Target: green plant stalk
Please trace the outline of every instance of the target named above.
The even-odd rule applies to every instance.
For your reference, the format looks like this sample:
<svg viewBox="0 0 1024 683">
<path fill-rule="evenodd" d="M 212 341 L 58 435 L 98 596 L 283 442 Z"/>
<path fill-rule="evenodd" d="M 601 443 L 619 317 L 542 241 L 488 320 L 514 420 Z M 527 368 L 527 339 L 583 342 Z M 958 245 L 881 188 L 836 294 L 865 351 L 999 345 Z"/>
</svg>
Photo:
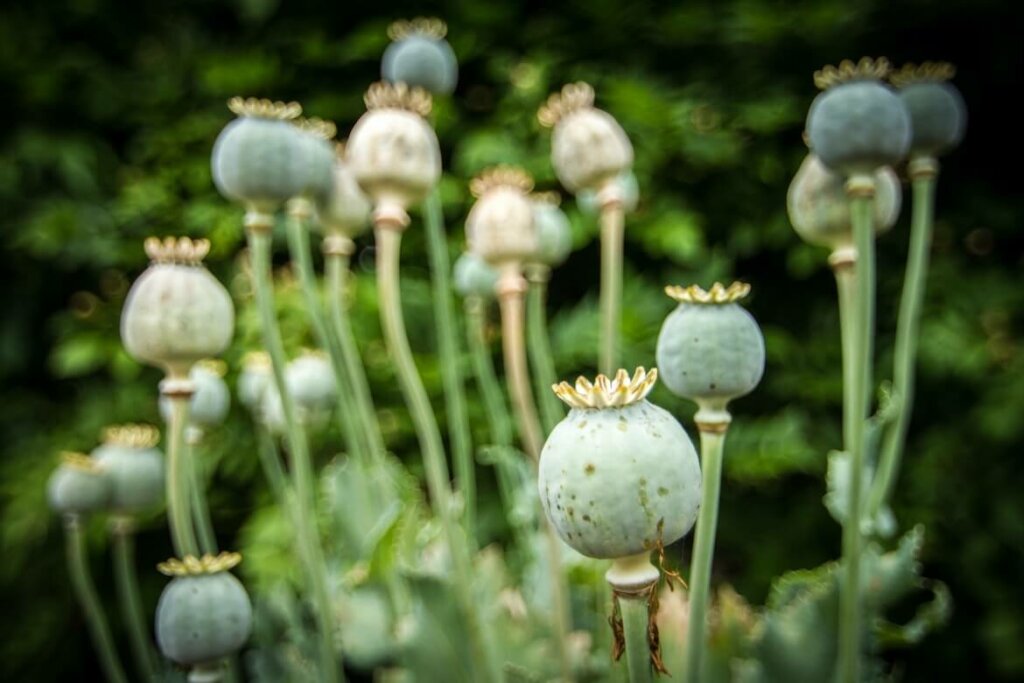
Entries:
<svg viewBox="0 0 1024 683">
<path fill-rule="evenodd" d="M 151 645 L 152 641 L 143 611 L 135 562 L 133 520 L 129 517 L 111 518 L 111 531 L 114 561 L 114 577 L 122 618 L 128 629 L 132 652 L 138 674 L 143 681 L 154 681 L 156 668 L 156 657 Z"/>
<path fill-rule="evenodd" d="M 451 267 L 439 193 L 435 187 L 424 202 L 423 207 L 428 256 L 430 264 L 433 302 L 449 433 L 451 441 L 455 478 L 458 490 L 462 494 L 464 509 L 464 522 L 471 540 L 475 538 L 476 494 L 475 470 L 461 361 L 457 334 L 458 324 L 456 311 L 452 300 L 453 292 L 450 280 Z"/>
<path fill-rule="evenodd" d="M 205 491 L 206 483 L 205 474 L 199 471 L 201 464 L 195 456 L 195 448 L 198 444 L 199 439 L 191 441 L 187 438 L 184 448 L 186 454 L 185 458 L 189 465 L 189 486 L 191 510 L 197 536 L 199 549 L 205 554 L 216 554 L 218 550 L 217 544 Z"/>
<path fill-rule="evenodd" d="M 272 217 L 260 214 L 247 217 L 249 249 L 251 254 L 254 288 L 263 330 L 264 344 L 270 357 L 275 382 L 280 395 L 287 428 L 287 439 L 295 487 L 295 502 L 296 540 L 309 580 L 318 630 L 321 680 L 329 682 L 345 678 L 333 645 L 334 623 L 326 577 L 326 567 L 317 527 L 314 506 L 315 483 L 306 435 L 303 426 L 298 422 L 295 406 L 284 380 L 285 354 L 274 310 L 270 262 L 270 229 Z"/>
<path fill-rule="evenodd" d="M 166 494 L 168 509 L 168 520 L 175 552 L 181 558 L 198 555 L 198 546 L 191 517 L 191 500 L 189 492 L 189 483 L 191 479 L 191 470 L 184 435 L 188 414 L 190 395 L 178 394 L 168 394 L 171 407 L 167 456 Z"/>
<path fill-rule="evenodd" d="M 853 394 L 856 384 L 852 376 L 853 367 L 852 358 L 853 340 L 849 337 L 855 330 L 853 321 L 856 283 L 854 274 L 855 264 L 845 263 L 834 267 L 834 273 L 836 279 L 840 321 L 840 331 L 843 362 L 843 439 L 844 449 L 850 448 L 857 412 L 853 409 L 855 398 Z"/>
<path fill-rule="evenodd" d="M 601 272 L 600 295 L 601 323 L 600 372 L 610 377 L 614 375 L 619 365 L 619 339 L 620 335 L 623 257 L 624 211 L 620 202 L 611 202 L 604 205 L 601 210 Z"/>
<path fill-rule="evenodd" d="M 272 494 L 279 505 L 283 507 L 287 504 L 288 479 L 281 464 L 279 453 L 273 437 L 263 425 L 257 422 L 255 427 L 257 438 L 257 453 L 263 470 Z"/>
<path fill-rule="evenodd" d="M 725 431 L 715 431 L 700 428 L 701 450 L 702 492 L 701 505 L 696 528 L 689 586 L 689 602 L 690 610 L 686 640 L 686 674 L 683 680 L 687 683 L 696 683 L 701 680 L 701 670 L 706 643 L 706 619 L 718 517 L 725 436 Z"/>
<path fill-rule="evenodd" d="M 868 519 L 873 519 L 892 494 L 906 442 L 914 398 L 915 368 L 919 329 L 929 263 L 929 252 L 932 238 L 935 191 L 935 176 L 931 173 L 912 178 L 913 202 L 910 247 L 900 305 L 894 352 L 893 391 L 899 406 L 893 425 L 885 432 L 876 476 L 873 481 L 867 507 Z"/>
<path fill-rule="evenodd" d="M 496 375 L 490 350 L 486 337 L 486 301 L 480 297 L 470 296 L 465 299 L 464 304 L 466 319 L 467 342 L 477 383 L 481 394 L 492 440 L 496 446 L 512 447 L 513 427 L 500 383 Z"/>
<path fill-rule="evenodd" d="M 843 683 L 856 683 L 860 682 L 862 609 L 860 597 L 860 560 L 862 549 L 861 517 L 862 507 L 862 475 L 866 458 L 866 430 L 870 398 L 874 295 L 874 234 L 872 222 L 873 197 L 851 192 L 851 217 L 857 254 L 855 277 L 854 323 L 850 332 L 849 377 L 855 382 L 851 394 L 852 408 L 855 412 L 847 450 L 850 454 L 850 482 L 848 506 L 843 526 L 843 573 L 840 593 L 839 654 L 839 680 Z"/>
<path fill-rule="evenodd" d="M 528 271 L 529 289 L 527 296 L 527 340 L 530 362 L 533 372 L 534 391 L 540 396 L 539 406 L 545 431 L 548 434 L 566 416 L 561 404 L 550 388 L 558 381 L 553 359 L 548 331 L 546 310 L 547 284 L 551 271 L 545 267 L 531 266 Z"/>
<path fill-rule="evenodd" d="M 375 230 L 376 245 L 377 279 L 381 320 L 387 348 L 395 367 L 400 386 L 411 414 L 423 456 L 430 501 L 436 515 L 439 519 L 449 548 L 454 572 L 452 583 L 465 622 L 466 632 L 477 654 L 473 665 L 480 668 L 478 680 L 500 681 L 502 676 L 490 623 L 480 617 L 473 589 L 472 562 L 467 542 L 455 518 L 449 475 L 439 428 L 431 409 L 429 398 L 418 373 L 406 333 L 399 289 L 399 262 L 401 238 L 400 229 L 379 224 Z"/>
<path fill-rule="evenodd" d="M 77 599 L 85 615 L 88 627 L 102 667 L 107 680 L 113 683 L 127 683 L 127 679 L 116 652 L 107 621 L 102 609 L 86 560 L 84 542 L 81 526 L 81 521 L 77 515 L 66 515 L 65 523 L 66 556 L 71 584 Z"/>
<path fill-rule="evenodd" d="M 359 420 L 353 400 L 353 392 L 341 354 L 324 320 L 322 303 L 319 296 L 316 277 L 312 261 L 307 211 L 311 211 L 308 200 L 300 199 L 289 202 L 287 233 L 290 256 L 297 274 L 315 340 L 319 347 L 327 351 L 338 389 L 338 412 L 342 437 L 349 453 L 366 462 L 367 456 L 364 427 Z"/>
<path fill-rule="evenodd" d="M 648 637 L 649 608 L 647 598 L 630 598 L 619 596 L 618 603 L 622 618 L 625 647 L 625 654 L 630 683 L 651 683 L 653 678 Z M 695 682 L 699 679 L 688 679 Z"/>
</svg>

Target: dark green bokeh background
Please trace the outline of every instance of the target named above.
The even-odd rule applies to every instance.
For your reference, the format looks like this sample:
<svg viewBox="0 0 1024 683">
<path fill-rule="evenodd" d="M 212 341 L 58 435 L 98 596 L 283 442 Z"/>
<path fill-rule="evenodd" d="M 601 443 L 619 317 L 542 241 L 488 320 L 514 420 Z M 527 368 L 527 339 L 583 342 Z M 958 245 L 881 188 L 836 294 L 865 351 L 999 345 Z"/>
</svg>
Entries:
<svg viewBox="0 0 1024 683">
<path fill-rule="evenodd" d="M 30 3 L 0 10 L 0 197 L 4 296 L 0 334 L 0 569 L 4 606 L 0 629 L 0 672 L 10 681 L 87 680 L 98 675 L 79 612 L 71 601 L 63 565 L 60 526 L 44 506 L 43 486 L 60 449 L 90 449 L 107 422 L 157 421 L 154 370 L 138 367 L 121 351 L 116 327 L 127 284 L 146 265 L 140 241 L 150 234 L 207 235 L 214 243 L 210 267 L 232 287 L 240 310 L 238 342 L 227 357 L 232 364 L 257 340 L 239 259 L 242 241 L 239 212 L 216 195 L 207 166 L 212 141 L 230 116 L 223 103 L 234 94 L 301 100 L 309 114 L 335 120 L 344 132 L 363 110 L 361 92 L 377 76 L 390 20 L 423 14 L 445 17 L 462 70 L 456 96 L 437 105 L 437 125 L 449 171 L 443 188 L 453 249 L 461 243 L 461 222 L 470 200 L 465 181 L 486 165 L 509 161 L 527 166 L 543 189 L 557 187 L 547 160 L 548 135 L 533 118 L 541 100 L 568 80 L 588 80 L 634 141 L 643 200 L 627 231 L 626 365 L 651 364 L 658 325 L 673 304 L 659 292 L 664 283 L 741 278 L 755 285 L 750 307 L 765 329 L 768 347 L 767 377 L 757 393 L 735 404 L 736 428 L 729 447 L 716 572 L 752 602 L 763 601 L 772 576 L 838 556 L 840 532 L 820 504 L 826 453 L 838 444 L 839 357 L 833 283 L 822 252 L 804 245 L 787 226 L 785 190 L 804 152 L 800 136 L 816 67 L 848 57 L 885 54 L 894 61 L 951 60 L 971 114 L 965 144 L 943 163 L 934 254 L 920 353 L 920 392 L 895 507 L 902 529 L 922 521 L 928 529 L 924 574 L 948 582 L 956 603 L 951 624 L 917 648 L 891 657 L 907 680 L 1008 680 L 1024 676 L 1024 517 L 1020 457 L 1024 404 L 1019 171 L 1006 171 L 1021 127 L 1007 101 L 1021 90 L 1020 12 L 1013 3 L 984 0 L 938 2 L 710 0 L 671 3 L 588 0 L 552 5 L 468 0 L 438 4 L 246 1 L 77 2 Z M 578 249 L 552 282 L 551 315 L 558 371 L 567 376 L 593 369 L 597 265 L 596 227 L 567 198 Z M 236 408 L 229 424 L 211 439 L 208 458 L 219 463 L 211 496 L 221 541 L 243 550 L 266 530 L 248 516 L 266 500 L 244 414 Z M 356 319 L 390 446 L 415 466 L 414 441 L 379 342 L 366 241 L 361 242 Z M 887 375 L 907 232 L 907 209 L 899 227 L 879 241 L 879 375 Z M 439 394 L 420 236 L 412 229 L 405 243 L 407 312 L 428 383 Z M 152 607 L 163 580 L 148 568 L 171 552 L 161 521 L 153 518 L 139 538 L 146 596 Z M 91 534 L 94 571 L 112 613 L 114 604 L 101 520 Z M 297 298 L 286 291 L 282 308 L 293 349 L 305 341 Z M 692 410 L 660 388 L 653 397 L 688 421 Z M 483 502 L 493 535 L 502 532 L 494 495 Z M 273 570 L 268 566 L 242 568 L 246 577 Z"/>
</svg>

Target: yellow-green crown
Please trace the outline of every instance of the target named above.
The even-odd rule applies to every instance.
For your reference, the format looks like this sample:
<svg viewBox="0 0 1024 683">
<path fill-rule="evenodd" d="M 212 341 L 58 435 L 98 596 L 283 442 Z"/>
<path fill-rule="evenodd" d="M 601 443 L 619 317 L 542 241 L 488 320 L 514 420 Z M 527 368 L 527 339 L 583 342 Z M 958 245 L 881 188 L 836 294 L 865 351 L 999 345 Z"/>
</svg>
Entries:
<svg viewBox="0 0 1024 683">
<path fill-rule="evenodd" d="M 447 34 L 447 25 L 443 20 L 436 18 L 417 17 L 410 20 L 397 20 L 388 27 L 387 34 L 392 41 L 399 41 L 410 36 L 418 35 L 439 40 L 443 39 Z"/>
<path fill-rule="evenodd" d="M 582 376 L 578 377 L 574 386 L 564 381 L 551 387 L 558 398 L 572 408 L 585 409 L 620 408 L 644 400 L 657 381 L 657 369 L 646 370 L 642 367 L 638 367 L 631 378 L 625 369 L 619 369 L 613 380 L 602 374 L 597 375 L 593 382 Z"/>
<path fill-rule="evenodd" d="M 180 237 L 168 236 L 162 240 L 156 237 L 150 237 L 145 240 L 144 247 L 146 253 L 152 263 L 166 263 L 186 265 L 199 265 L 209 252 L 210 242 L 206 239 L 199 239 L 193 240 L 188 237 Z"/>
<path fill-rule="evenodd" d="M 222 552 L 218 555 L 206 554 L 200 557 L 188 555 L 180 559 L 172 558 L 157 565 L 158 571 L 167 576 L 197 576 L 214 574 L 227 571 L 238 565 L 242 559 L 241 554 L 236 552 Z"/>
<path fill-rule="evenodd" d="M 562 198 L 560 194 L 556 191 L 547 191 L 543 192 L 535 192 L 530 195 L 530 198 L 534 201 L 556 207 L 560 207 Z"/>
<path fill-rule="evenodd" d="M 93 474 L 101 474 L 101 465 L 88 455 L 80 452 L 64 451 L 60 452 L 61 465 L 69 467 Z"/>
<path fill-rule="evenodd" d="M 152 425 L 140 424 L 122 424 L 108 426 L 103 430 L 102 439 L 105 444 L 120 446 L 135 449 L 146 449 L 154 447 L 159 441 L 160 435 L 159 430 Z"/>
<path fill-rule="evenodd" d="M 429 92 L 418 86 L 411 87 L 404 82 L 392 83 L 381 81 L 371 85 L 364 96 L 364 101 L 368 110 L 383 109 L 403 109 L 425 117 L 430 114 L 432 107 L 432 98 Z"/>
<path fill-rule="evenodd" d="M 573 112 L 593 106 L 594 98 L 594 89 L 583 81 L 564 85 L 560 92 L 550 95 L 545 104 L 540 107 L 537 114 L 539 122 L 546 127 L 553 127 L 563 118 Z"/>
<path fill-rule="evenodd" d="M 271 359 L 268 353 L 264 351 L 250 351 L 245 353 L 242 359 L 242 364 L 243 368 L 249 368 L 253 367 L 268 368 L 272 367 Z"/>
<path fill-rule="evenodd" d="M 748 283 L 735 282 L 727 287 L 716 281 L 708 291 L 695 284 L 687 286 L 670 285 L 665 287 L 664 291 L 671 298 L 680 303 L 707 304 L 724 304 L 736 302 L 746 297 L 752 288 Z"/>
<path fill-rule="evenodd" d="M 228 108 L 239 117 L 249 117 L 282 120 L 293 120 L 301 115 L 302 107 L 298 102 L 291 102 L 273 101 L 268 99 L 233 97 L 227 103 Z"/>
<path fill-rule="evenodd" d="M 491 190 L 502 187 L 516 189 L 524 193 L 529 193 L 533 187 L 533 179 L 526 171 L 519 167 L 508 165 L 499 165 L 484 170 L 470 182 L 470 190 L 475 197 L 479 197 Z"/>
<path fill-rule="evenodd" d="M 198 361 L 194 366 L 196 368 L 200 368 L 210 373 L 222 378 L 226 375 L 227 369 L 227 365 L 222 359 L 209 358 Z"/>
<path fill-rule="evenodd" d="M 890 74 L 889 79 L 894 86 L 901 88 L 913 83 L 924 82 L 944 82 L 952 79 L 956 73 L 955 65 L 945 62 L 938 62 L 926 61 L 918 65 L 911 63 L 905 64 L 899 69 Z"/>
<path fill-rule="evenodd" d="M 815 72 L 813 78 L 815 86 L 822 90 L 825 90 L 846 82 L 856 80 L 884 80 L 890 72 L 891 68 L 890 62 L 884 56 L 876 59 L 864 57 L 855 63 L 851 60 L 844 60 L 837 66 L 828 65 Z"/>
<path fill-rule="evenodd" d="M 294 120 L 294 124 L 302 131 L 324 140 L 329 141 L 333 139 L 337 132 L 337 127 L 334 122 L 316 117 L 305 118 L 301 117 Z"/>
</svg>

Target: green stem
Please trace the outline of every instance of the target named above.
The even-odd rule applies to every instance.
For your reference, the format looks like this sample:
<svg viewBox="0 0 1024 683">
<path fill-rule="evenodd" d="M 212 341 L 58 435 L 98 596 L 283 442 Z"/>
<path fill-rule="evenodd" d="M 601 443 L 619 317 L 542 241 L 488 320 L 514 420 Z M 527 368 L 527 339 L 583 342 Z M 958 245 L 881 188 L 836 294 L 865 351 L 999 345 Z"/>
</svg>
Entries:
<svg viewBox="0 0 1024 683">
<path fill-rule="evenodd" d="M 853 407 L 856 399 L 853 393 L 856 387 L 852 374 L 854 366 L 852 362 L 854 341 L 850 335 L 855 331 L 853 318 L 854 314 L 856 283 L 854 273 L 855 266 L 849 262 L 834 266 L 834 274 L 836 279 L 839 308 L 842 356 L 843 392 L 843 438 L 844 450 L 849 451 L 857 415 Z"/>
<path fill-rule="evenodd" d="M 333 643 L 334 625 L 323 554 L 316 522 L 314 503 L 315 480 L 304 427 L 298 422 L 295 406 L 284 380 L 285 353 L 274 309 L 270 254 L 270 231 L 272 216 L 251 212 L 247 217 L 248 239 L 252 262 L 253 283 L 263 331 L 264 344 L 270 357 L 276 386 L 280 394 L 287 430 L 287 439 L 295 488 L 295 503 L 296 539 L 306 570 L 311 590 L 318 630 L 321 680 L 329 682 L 344 678 Z"/>
<path fill-rule="evenodd" d="M 614 375 L 619 363 L 619 342 L 621 317 L 624 216 L 623 209 L 620 202 L 611 202 L 601 208 L 601 274 L 600 293 L 601 329 L 600 372 L 610 377 Z"/>
<path fill-rule="evenodd" d="M 263 425 L 258 423 L 255 428 L 257 436 L 257 451 L 263 471 L 276 502 L 283 507 L 287 503 L 288 478 L 282 466 L 277 446 L 273 437 Z"/>
<path fill-rule="evenodd" d="M 73 589 L 83 611 L 106 678 L 113 683 L 126 683 L 127 679 L 116 652 L 111 634 L 86 562 L 84 542 L 80 520 L 77 515 L 67 515 L 65 519 L 66 553 L 69 573 Z"/>
<path fill-rule="evenodd" d="M 439 428 L 431 409 L 430 400 L 419 376 L 406 333 L 399 289 L 399 261 L 401 238 L 400 228 L 379 223 L 375 230 L 377 258 L 377 278 L 380 312 L 385 341 L 416 430 L 423 458 L 431 504 L 441 524 L 448 544 L 454 571 L 452 584 L 465 621 L 465 630 L 477 654 L 473 664 L 480 667 L 478 680 L 501 681 L 501 670 L 494 647 L 490 624 L 480 617 L 475 598 L 471 556 L 465 539 L 455 517 L 449 475 Z"/>
<path fill-rule="evenodd" d="M 131 646 L 138 674 L 144 681 L 153 681 L 155 677 L 156 660 L 146 618 L 143 611 L 135 563 L 133 520 L 125 517 L 111 518 L 111 531 L 114 560 L 114 577 L 122 618 L 128 628 Z"/>
<path fill-rule="evenodd" d="M 460 352 L 457 338 L 458 320 L 452 299 L 453 293 L 450 281 L 450 259 L 443 220 L 443 211 L 438 191 L 434 189 L 426 199 L 423 206 L 428 256 L 430 263 L 433 303 L 449 433 L 451 441 L 456 483 L 464 503 L 464 520 L 470 539 L 474 538 L 476 503 L 475 471 Z"/>
<path fill-rule="evenodd" d="M 648 636 L 649 607 L 647 598 L 634 598 L 618 597 L 618 603 L 622 618 L 626 657 L 630 683 L 650 683 L 653 679 Z"/>
<path fill-rule="evenodd" d="M 470 296 L 465 299 L 464 306 L 466 317 L 467 340 L 474 371 L 485 409 L 485 413 L 493 443 L 499 446 L 511 447 L 513 439 L 513 427 L 500 383 L 496 375 L 486 333 L 486 301 L 478 297 Z"/>
<path fill-rule="evenodd" d="M 501 277 L 498 284 L 498 291 L 501 319 L 503 352 L 506 382 L 516 419 L 522 446 L 534 462 L 538 462 L 544 439 L 530 383 L 525 344 L 524 293 L 528 286 L 517 270 L 510 268 Z"/>
<path fill-rule="evenodd" d="M 217 554 L 218 548 L 205 492 L 206 482 L 205 473 L 201 472 L 201 463 L 195 456 L 195 448 L 200 439 L 186 439 L 185 447 L 186 459 L 189 464 L 189 483 L 191 510 L 201 552 L 205 554 Z"/>
<path fill-rule="evenodd" d="M 878 469 L 869 497 L 867 511 L 870 519 L 875 519 L 879 510 L 891 496 L 897 477 L 908 431 L 914 398 L 915 367 L 920 321 L 928 270 L 929 252 L 932 238 L 935 189 L 935 174 L 923 173 L 913 178 L 913 203 L 910 245 L 897 326 L 894 357 L 893 394 L 898 403 L 895 422 L 884 435 Z"/>
<path fill-rule="evenodd" d="M 171 407 L 167 456 L 166 494 L 168 507 L 168 519 L 175 552 L 181 558 L 190 555 L 197 555 L 198 548 L 191 517 L 191 500 L 189 492 L 190 470 L 189 456 L 184 437 L 191 393 L 172 393 L 167 395 Z"/>
<path fill-rule="evenodd" d="M 534 389 L 540 397 L 539 406 L 546 433 L 550 432 L 566 416 L 561 403 L 550 389 L 558 381 L 553 360 L 547 324 L 546 306 L 547 286 L 550 270 L 543 266 L 534 265 L 528 269 L 527 274 L 530 286 L 527 298 L 527 339 L 530 363 L 533 370 Z"/>
</svg>

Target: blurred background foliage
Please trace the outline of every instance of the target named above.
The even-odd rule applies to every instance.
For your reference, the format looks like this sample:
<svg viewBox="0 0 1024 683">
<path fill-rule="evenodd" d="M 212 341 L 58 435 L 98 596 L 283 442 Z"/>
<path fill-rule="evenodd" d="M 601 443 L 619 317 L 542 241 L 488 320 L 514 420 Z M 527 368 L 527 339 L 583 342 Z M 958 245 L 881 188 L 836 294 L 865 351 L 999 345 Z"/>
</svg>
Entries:
<svg viewBox="0 0 1024 683">
<path fill-rule="evenodd" d="M 442 188 L 453 252 L 461 249 L 469 177 L 494 162 L 519 163 L 536 175 L 540 189 L 557 188 L 548 160 L 549 136 L 534 119 L 541 100 L 569 80 L 586 79 L 633 139 L 643 200 L 628 224 L 625 300 L 626 367 L 652 363 L 659 323 L 672 307 L 661 285 L 740 278 L 755 286 L 749 306 L 766 331 L 767 379 L 755 394 L 737 403 L 727 458 L 715 576 L 753 603 L 763 603 L 773 575 L 826 562 L 839 554 L 839 530 L 821 505 L 827 452 L 839 443 L 840 383 L 835 289 L 822 252 L 799 241 L 785 218 L 785 190 L 805 151 L 800 137 L 816 68 L 850 56 L 885 55 L 895 61 L 952 60 L 971 115 L 964 147 L 942 163 L 934 259 L 921 338 L 920 385 L 905 467 L 893 505 L 902 530 L 921 522 L 927 527 L 923 574 L 947 582 L 956 602 L 951 623 L 920 646 L 893 656 L 906 680 L 1009 680 L 1024 677 L 1024 515 L 1020 458 L 1024 420 L 1024 365 L 1018 172 L 1004 172 L 1019 125 L 1005 99 L 1020 90 L 1021 48 L 1005 29 L 1021 25 L 1018 5 L 994 0 L 818 0 L 790 3 L 754 0 L 510 2 L 362 3 L 250 0 L 228 2 L 75 0 L 10 4 L 0 11 L 0 185 L 4 302 L 0 343 L 0 538 L 4 615 L 0 623 L 0 669 L 5 679 L 39 681 L 92 679 L 95 662 L 65 580 L 59 526 L 44 505 L 43 485 L 61 449 L 92 449 L 105 423 L 157 420 L 156 372 L 133 363 L 119 346 L 118 319 L 128 284 L 145 266 L 141 240 L 151 234 L 207 235 L 214 244 L 209 267 L 232 288 L 239 311 L 238 335 L 227 357 L 234 377 L 241 354 L 259 343 L 245 275 L 240 212 L 216 194 L 207 164 L 213 139 L 230 117 L 223 103 L 234 94 L 301 100 L 308 114 L 333 119 L 344 132 L 364 110 L 361 94 L 377 76 L 389 21 L 422 14 L 444 17 L 461 69 L 459 89 L 435 108 L 448 174 Z M 286 535 L 267 505 L 247 416 L 237 407 L 203 454 L 216 466 L 210 496 L 221 544 L 242 549 Z M 596 345 L 597 227 L 567 199 L 577 250 L 552 281 L 550 311 L 558 372 L 566 377 L 593 370 Z M 376 320 L 371 241 L 363 239 L 356 257 L 355 321 L 389 446 L 416 471 L 415 439 L 386 361 Z M 411 229 L 404 246 L 406 310 L 425 380 L 440 397 L 421 232 Z M 907 235 L 907 210 L 899 226 L 879 241 L 879 373 L 887 376 Z M 145 597 L 151 610 L 164 580 L 148 568 L 171 553 L 162 519 L 153 518 L 139 535 Z M 282 240 L 278 245 L 284 326 L 291 350 L 309 343 L 297 292 L 289 288 Z M 481 468 L 485 533 L 499 541 L 507 533 L 488 470 Z M 114 606 L 102 522 L 91 529 L 93 567 L 109 605 Z M 278 554 L 254 552 L 242 576 L 290 570 Z M 659 388 L 653 398 L 689 423 L 693 408 Z M 319 440 L 323 464 L 333 457 L 336 433 Z M 671 550 L 685 562 L 690 540 Z"/>
</svg>

